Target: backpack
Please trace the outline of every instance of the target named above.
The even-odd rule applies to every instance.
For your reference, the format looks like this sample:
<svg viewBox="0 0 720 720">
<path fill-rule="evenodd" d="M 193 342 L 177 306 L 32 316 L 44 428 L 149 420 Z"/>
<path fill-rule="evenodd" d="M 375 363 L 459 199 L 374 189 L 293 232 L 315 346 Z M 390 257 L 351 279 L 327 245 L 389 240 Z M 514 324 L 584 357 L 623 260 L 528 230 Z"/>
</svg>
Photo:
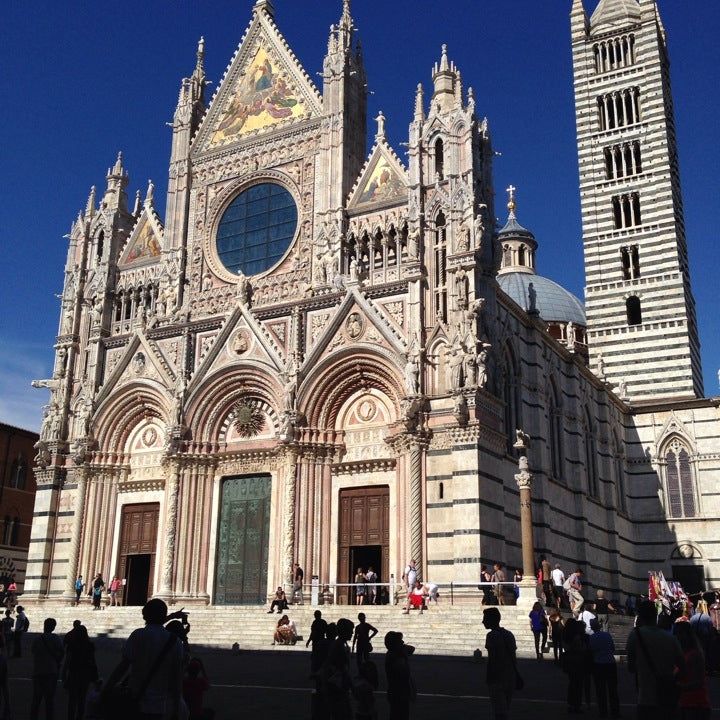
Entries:
<svg viewBox="0 0 720 720">
<path fill-rule="evenodd" d="M 563 584 L 563 589 L 568 591 L 571 587 L 572 576 L 571 576 L 567 578 Z"/>
</svg>

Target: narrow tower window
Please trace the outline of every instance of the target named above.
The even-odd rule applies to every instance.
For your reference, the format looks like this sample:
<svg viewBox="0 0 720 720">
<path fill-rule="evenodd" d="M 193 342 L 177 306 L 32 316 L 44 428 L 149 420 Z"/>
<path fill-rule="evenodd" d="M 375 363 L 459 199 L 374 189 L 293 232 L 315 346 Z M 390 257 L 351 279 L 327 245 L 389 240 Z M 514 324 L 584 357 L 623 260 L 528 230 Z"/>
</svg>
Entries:
<svg viewBox="0 0 720 720">
<path fill-rule="evenodd" d="M 438 179 L 443 180 L 444 178 L 444 145 L 443 141 L 440 137 L 436 142 L 434 147 L 435 151 L 435 174 Z"/>
<path fill-rule="evenodd" d="M 639 193 L 630 193 L 613 197 L 612 202 L 615 229 L 624 229 L 638 226 L 642 224 L 642 220 Z"/>
<path fill-rule="evenodd" d="M 101 231 L 97 237 L 97 241 L 96 254 L 97 260 L 102 260 L 104 247 L 104 231 Z"/>
<path fill-rule="evenodd" d="M 436 219 L 435 246 L 434 251 L 435 270 L 434 274 L 435 288 L 435 318 L 443 322 L 447 322 L 447 267 L 446 258 L 447 254 L 446 239 L 446 220 L 443 213 L 439 213 Z"/>
<path fill-rule="evenodd" d="M 439 486 L 439 490 L 438 494 L 440 500 L 444 499 L 444 483 L 440 481 Z"/>
<path fill-rule="evenodd" d="M 630 296 L 626 301 L 627 324 L 630 326 L 637 326 L 642 324 L 641 300 L 636 296 Z"/>
</svg>

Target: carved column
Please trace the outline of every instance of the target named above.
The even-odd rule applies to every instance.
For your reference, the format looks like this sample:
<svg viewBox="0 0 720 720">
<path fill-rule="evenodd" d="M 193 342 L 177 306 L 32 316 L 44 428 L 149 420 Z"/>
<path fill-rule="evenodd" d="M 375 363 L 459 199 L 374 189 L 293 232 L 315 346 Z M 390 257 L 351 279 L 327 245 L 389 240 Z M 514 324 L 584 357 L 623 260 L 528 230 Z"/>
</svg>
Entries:
<svg viewBox="0 0 720 720">
<path fill-rule="evenodd" d="M 530 439 L 526 434 L 518 429 L 517 434 L 517 442 L 513 445 L 520 455 L 518 463 L 519 472 L 515 476 L 520 495 L 520 508 L 521 536 L 523 567 L 523 580 L 520 586 L 520 595 L 517 603 L 525 609 L 537 600 L 537 582 L 535 576 L 535 557 L 533 531 L 531 489 L 533 477 L 529 470 L 529 463 L 526 455 Z"/>
<path fill-rule="evenodd" d="M 298 448 L 289 445 L 285 451 L 285 487 L 284 508 L 283 547 L 281 577 L 292 587 L 292 566 L 295 560 L 296 508 L 297 475 L 298 459 Z"/>
<path fill-rule="evenodd" d="M 422 460 L 423 448 L 421 443 L 413 439 L 410 443 L 408 455 L 409 493 L 410 535 L 410 557 L 415 560 L 417 568 L 424 568 L 423 547 L 423 505 Z"/>
<path fill-rule="evenodd" d="M 62 599 L 70 604 L 74 604 L 76 599 L 75 582 L 78 574 L 80 547 L 83 523 L 85 516 L 85 503 L 88 481 L 89 470 L 87 466 L 82 466 L 76 470 L 77 485 L 72 530 L 68 555 L 68 561 L 65 592 Z"/>
<path fill-rule="evenodd" d="M 160 585 L 160 590 L 157 596 L 167 601 L 171 599 L 173 594 L 172 589 L 174 564 L 176 551 L 177 519 L 179 488 L 179 467 L 177 461 L 167 462 L 167 473 L 165 493 L 165 547 Z"/>
</svg>

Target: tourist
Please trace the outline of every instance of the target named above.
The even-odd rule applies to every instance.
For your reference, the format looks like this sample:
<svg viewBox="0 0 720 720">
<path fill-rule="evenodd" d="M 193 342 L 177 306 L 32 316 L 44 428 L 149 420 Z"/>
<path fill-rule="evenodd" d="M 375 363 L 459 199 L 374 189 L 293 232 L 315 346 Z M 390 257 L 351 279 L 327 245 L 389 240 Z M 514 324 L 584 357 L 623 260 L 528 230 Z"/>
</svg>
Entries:
<svg viewBox="0 0 720 720">
<path fill-rule="evenodd" d="M 356 605 L 363 605 L 365 601 L 366 589 L 366 578 L 362 568 L 358 568 L 354 579 L 355 585 Z"/>
<path fill-rule="evenodd" d="M 615 606 L 608 600 L 606 599 L 603 589 L 597 590 L 596 599 L 593 609 L 602 629 L 605 631 L 609 631 L 609 612 L 616 612 Z"/>
<path fill-rule="evenodd" d="M 552 567 L 545 555 L 540 555 L 540 578 L 542 586 L 542 590 L 545 598 L 545 607 L 551 607 L 555 605 L 554 598 L 552 574 Z"/>
<path fill-rule="evenodd" d="M 497 601 L 492 588 L 492 575 L 488 570 L 486 565 L 481 565 L 481 584 L 479 587 L 483 593 L 483 597 L 481 603 L 483 605 L 493 605 L 497 603 Z"/>
<path fill-rule="evenodd" d="M 592 623 L 597 617 L 589 610 L 586 607 L 576 618 L 583 623 L 585 628 L 585 632 L 588 636 L 593 634 Z"/>
<path fill-rule="evenodd" d="M 65 637 L 65 662 L 63 668 L 63 683 L 68 695 L 68 720 L 82 720 L 85 716 L 85 706 L 87 693 L 91 683 L 97 682 L 98 676 L 94 646 L 89 638 L 87 630 L 83 625 L 79 624 L 69 633 Z"/>
<path fill-rule="evenodd" d="M 176 718 L 179 712 L 182 686 L 182 644 L 163 626 L 167 619 L 167 606 L 164 601 L 155 598 L 148 601 L 143 608 L 142 615 L 147 625 L 132 632 L 123 647 L 122 660 L 111 674 L 102 692 L 103 705 L 112 707 L 112 696 L 119 681 L 129 672 L 129 689 L 138 700 L 140 713 L 141 720 L 159 720 L 163 717 Z"/>
<path fill-rule="evenodd" d="M 28 618 L 25 614 L 23 606 L 16 606 L 16 616 L 13 637 L 13 643 L 14 647 L 13 652 L 13 657 L 18 658 L 22 656 L 22 639 L 24 634 L 28 632 L 30 625 Z"/>
<path fill-rule="evenodd" d="M 374 694 L 378 687 L 379 682 L 377 669 L 374 663 L 370 661 L 366 661 L 359 667 L 359 676 L 353 681 L 352 688 L 352 694 L 355 700 L 355 720 L 377 720 L 377 714 Z"/>
<path fill-rule="evenodd" d="M 405 645 L 402 632 L 387 632 L 384 641 L 387 651 L 385 661 L 385 668 L 387 684 L 387 697 L 390 708 L 389 720 L 409 720 L 410 714 L 410 703 L 415 701 L 416 693 L 408 658 L 414 651 L 414 647 Z"/>
<path fill-rule="evenodd" d="M 629 671 L 636 675 L 638 691 L 637 716 L 638 720 L 663 720 L 671 718 L 675 715 L 678 700 L 674 675 L 677 668 L 682 675 L 685 671 L 685 662 L 682 649 L 676 638 L 658 627 L 656 605 L 650 601 L 642 601 L 637 608 L 637 624 L 628 637 L 627 646 L 627 662 Z"/>
<path fill-rule="evenodd" d="M 289 619 L 288 615 L 284 614 L 278 622 L 274 633 L 272 645 L 278 644 L 285 645 L 295 645 L 297 640 L 297 634 L 295 622 Z"/>
<path fill-rule="evenodd" d="M 637 599 L 635 595 L 628 595 L 626 599 L 625 606 L 625 611 L 627 615 L 631 617 L 635 617 L 637 609 Z"/>
<path fill-rule="evenodd" d="M 293 604 L 298 603 L 304 605 L 303 588 L 304 572 L 298 563 L 293 564 L 293 589 L 291 601 Z"/>
<path fill-rule="evenodd" d="M 378 577 L 372 566 L 369 566 L 365 577 L 367 584 L 366 604 L 375 604 L 378 599 L 377 596 L 377 584 Z"/>
<path fill-rule="evenodd" d="M 320 669 L 322 662 L 322 652 L 327 626 L 327 622 L 322 617 L 322 613 L 319 609 L 314 612 L 314 618 L 306 644 L 306 649 L 312 642 L 311 657 L 311 673 L 314 674 Z"/>
<path fill-rule="evenodd" d="M 416 563 L 414 559 L 411 559 L 409 563 L 405 568 L 401 579 L 405 582 L 405 584 L 408 595 L 415 586 L 418 575 L 416 567 Z"/>
<path fill-rule="evenodd" d="M 17 585 L 13 577 L 8 585 L 6 590 L 7 594 L 5 601 L 6 606 L 11 608 L 15 606 L 17 602 Z"/>
<path fill-rule="evenodd" d="M 285 593 L 282 587 L 278 585 L 274 598 L 272 602 L 269 610 L 267 614 L 272 614 L 277 606 L 279 615 L 285 610 L 289 609 Z"/>
<path fill-rule="evenodd" d="M 523 574 L 520 568 L 516 568 L 514 572 L 513 579 L 514 584 L 513 587 L 513 593 L 516 603 L 520 596 L 520 584 L 523 580 Z"/>
<path fill-rule="evenodd" d="M 403 614 L 409 614 L 411 608 L 419 609 L 419 614 L 423 615 L 423 611 L 426 609 L 425 602 L 425 596 L 423 586 L 420 580 L 416 580 L 415 585 L 408 594 L 406 603 Z"/>
<path fill-rule="evenodd" d="M 555 604 L 558 610 L 562 607 L 565 592 L 563 588 L 565 581 L 565 576 L 559 564 L 556 564 L 552 572 L 552 579 L 554 591 Z"/>
<path fill-rule="evenodd" d="M 93 610 L 97 610 L 101 609 L 102 594 L 105 584 L 100 573 L 95 576 L 90 589 L 90 593 L 92 598 Z"/>
<path fill-rule="evenodd" d="M 85 587 L 85 583 L 83 582 L 82 575 L 79 575 L 76 580 L 74 585 L 76 597 L 76 601 L 75 603 L 77 607 L 80 604 L 81 596 Z"/>
<path fill-rule="evenodd" d="M 205 694 L 210 688 L 210 684 L 206 674 L 204 666 L 202 662 L 199 658 L 192 658 L 188 664 L 183 682 L 183 697 L 189 713 L 189 720 L 211 720 L 214 716 L 213 711 L 204 707 L 204 698 Z"/>
<path fill-rule="evenodd" d="M 343 618 L 337 621 L 337 638 L 332 641 L 323 670 L 323 693 L 330 720 L 348 720 L 351 716 L 350 692 L 351 686 L 349 667 L 349 650 L 347 644 L 352 638 L 354 625 L 349 619 Z"/>
<path fill-rule="evenodd" d="M 119 601 L 117 596 L 120 591 L 122 587 L 122 582 L 116 575 L 111 582 L 109 587 L 110 595 L 110 606 L 119 606 Z"/>
<path fill-rule="evenodd" d="M 684 654 L 685 670 L 677 676 L 678 691 L 680 691 L 679 704 L 681 715 L 681 720 L 709 720 L 711 713 L 711 707 L 708 691 L 705 661 L 699 639 L 690 623 L 678 622 L 675 627 L 674 633 Z"/>
<path fill-rule="evenodd" d="M 12 616 L 12 609 L 6 609 L 1 622 L 0 620 L 0 630 L 3 637 L 6 656 L 9 656 L 13 633 L 13 628 L 15 621 Z"/>
<path fill-rule="evenodd" d="M 611 718 L 618 718 L 620 714 L 618 691 L 618 684 L 617 667 L 615 659 L 615 647 L 613 639 L 597 618 L 591 621 L 592 634 L 588 639 L 593 665 L 593 674 L 600 717 L 607 717 L 609 707 Z"/>
<path fill-rule="evenodd" d="M 702 601 L 698 605 L 697 612 L 690 618 L 689 623 L 692 627 L 699 642 L 705 659 L 706 669 L 709 673 L 712 669 L 710 660 L 712 649 L 712 644 L 717 634 L 714 628 L 713 622 L 710 616 L 708 607 L 706 602 Z"/>
<path fill-rule="evenodd" d="M 592 657 L 589 650 L 588 641 L 584 625 L 581 621 L 570 619 L 566 623 L 563 635 L 563 668 L 568 676 L 567 702 L 569 714 L 581 714 L 581 710 L 583 691 L 591 669 Z"/>
<path fill-rule="evenodd" d="M 371 640 L 378 632 L 375 627 L 366 622 L 366 615 L 363 613 L 359 613 L 358 617 L 359 623 L 355 626 L 352 644 L 352 652 L 356 652 L 356 659 L 359 671 L 363 663 L 369 662 L 369 655 L 372 650 Z"/>
<path fill-rule="evenodd" d="M 499 605 L 506 605 L 506 589 L 504 584 L 507 579 L 505 571 L 502 563 L 498 562 L 493 565 L 494 571 L 492 580 L 495 584 L 494 591 Z"/>
<path fill-rule="evenodd" d="M 508 720 L 510 713 L 510 708 L 514 692 L 518 685 L 519 678 L 516 665 L 516 642 L 513 634 L 500 626 L 501 616 L 498 608 L 489 608 L 484 610 L 482 623 L 488 631 L 485 645 L 488 655 L 486 677 L 492 710 L 495 720 Z"/>
<path fill-rule="evenodd" d="M 429 601 L 434 601 L 437 605 L 439 596 L 439 586 L 435 583 L 430 582 L 424 584 L 423 587 L 424 594 L 428 601 L 425 606 L 429 605 Z"/>
<path fill-rule="evenodd" d="M 540 602 L 535 602 L 531 611 L 529 614 L 531 631 L 534 637 L 535 650 L 537 659 L 542 659 L 542 655 L 546 650 L 548 631 L 548 620 L 545 612 Z"/>
<path fill-rule="evenodd" d="M 567 593 L 570 605 L 570 609 L 576 616 L 579 614 L 584 603 L 584 599 L 581 593 L 582 589 L 582 570 L 578 567 L 566 580 L 562 587 Z"/>
<path fill-rule="evenodd" d="M 562 660 L 563 648 L 562 638 L 564 626 L 564 621 L 559 611 L 555 608 L 550 614 L 549 618 L 550 632 L 553 648 L 554 661 L 558 662 Z"/>
<path fill-rule="evenodd" d="M 51 720 L 54 715 L 54 704 L 59 675 L 64 653 L 62 642 L 54 632 L 57 624 L 53 618 L 47 618 L 43 625 L 43 632 L 33 640 L 31 647 L 32 661 L 32 697 L 30 715 L 31 720 L 38 720 L 40 703 L 44 703 L 46 719 Z"/>
</svg>

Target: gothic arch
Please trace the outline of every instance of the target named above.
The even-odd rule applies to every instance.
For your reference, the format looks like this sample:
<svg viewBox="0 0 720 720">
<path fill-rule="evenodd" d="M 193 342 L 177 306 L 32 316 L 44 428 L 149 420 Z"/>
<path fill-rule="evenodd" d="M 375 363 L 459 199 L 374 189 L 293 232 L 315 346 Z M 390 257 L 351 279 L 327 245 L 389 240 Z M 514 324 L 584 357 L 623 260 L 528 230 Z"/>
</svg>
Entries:
<svg viewBox="0 0 720 720">
<path fill-rule="evenodd" d="M 162 424 L 166 425 L 170 424 L 171 404 L 167 394 L 159 389 L 145 383 L 134 382 L 118 391 L 99 407 L 94 417 L 92 425 L 100 453 L 115 456 L 120 448 L 125 448 L 129 436 L 139 422 L 150 417 L 155 418 Z"/>
<path fill-rule="evenodd" d="M 241 366 L 234 365 L 226 367 L 210 376 L 197 386 L 188 400 L 185 417 L 191 436 L 196 443 L 208 443 L 216 445 L 227 430 L 227 419 L 234 404 L 241 398 L 246 398 L 250 401 L 261 404 L 274 424 L 277 425 L 277 412 L 283 392 L 277 379 L 272 377 L 266 370 L 256 366 L 245 363 Z"/>
<path fill-rule="evenodd" d="M 348 348 L 325 358 L 315 366 L 300 387 L 298 395 L 298 406 L 311 428 L 327 429 L 334 428 L 339 413 L 346 400 L 361 388 L 377 390 L 385 395 L 393 405 L 395 417 L 400 415 L 400 398 L 404 396 L 403 383 L 396 360 L 387 351 L 367 348 L 356 348 Z"/>
</svg>

